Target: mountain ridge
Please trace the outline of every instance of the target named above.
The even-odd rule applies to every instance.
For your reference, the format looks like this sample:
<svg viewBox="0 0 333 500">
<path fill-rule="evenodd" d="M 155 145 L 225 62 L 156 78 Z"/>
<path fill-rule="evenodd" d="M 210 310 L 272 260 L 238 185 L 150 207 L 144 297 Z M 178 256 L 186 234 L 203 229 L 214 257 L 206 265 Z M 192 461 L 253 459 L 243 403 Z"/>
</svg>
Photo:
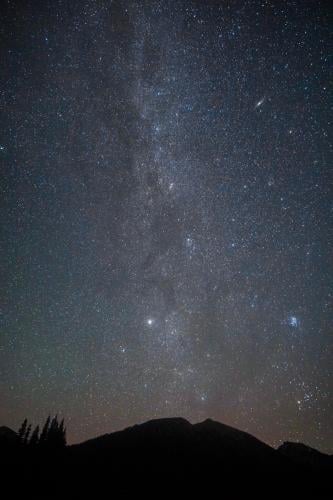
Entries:
<svg viewBox="0 0 333 500">
<path fill-rule="evenodd" d="M 6 448 L 1 446 L 1 432 L 0 436 L 0 470 L 6 470 L 5 477 L 10 479 L 16 470 L 24 470 L 24 482 L 16 485 L 34 493 L 31 498 L 64 498 L 104 498 L 105 490 L 120 491 L 133 494 L 140 490 L 145 493 L 149 490 L 158 491 L 162 488 L 172 499 L 175 491 L 201 493 L 206 497 L 218 489 L 242 496 L 249 493 L 265 498 L 274 486 L 274 492 L 281 496 L 287 494 L 311 493 L 317 498 L 329 498 L 328 492 L 332 493 L 330 478 L 333 472 L 331 457 L 302 444 L 287 443 L 276 449 L 248 433 L 222 423 L 209 419 L 193 424 L 182 417 L 149 420 L 112 433 L 102 435 L 56 451 L 46 451 L 12 446 L 12 454 L 1 453 Z M 38 484 L 39 491 L 35 492 L 35 485 L 32 479 L 35 469 L 44 480 Z M 44 493 L 52 489 L 51 497 Z M 12 479 L 11 484 L 17 484 Z M 30 498 L 26 496 L 16 498 Z"/>
</svg>

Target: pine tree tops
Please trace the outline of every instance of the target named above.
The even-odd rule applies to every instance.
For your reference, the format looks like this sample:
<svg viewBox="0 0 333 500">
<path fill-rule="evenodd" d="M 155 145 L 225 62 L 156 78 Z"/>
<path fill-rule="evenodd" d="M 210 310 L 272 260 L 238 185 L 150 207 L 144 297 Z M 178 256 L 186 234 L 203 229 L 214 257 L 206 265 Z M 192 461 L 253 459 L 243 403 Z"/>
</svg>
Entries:
<svg viewBox="0 0 333 500">
<path fill-rule="evenodd" d="M 39 425 L 37 425 L 34 430 L 31 436 L 29 444 L 31 446 L 37 446 L 39 443 Z"/>
<path fill-rule="evenodd" d="M 32 426 L 30 423 L 27 428 L 24 436 L 23 443 L 25 445 L 29 443 L 29 439 Z"/>
<path fill-rule="evenodd" d="M 50 417 L 49 415 L 43 427 L 39 441 L 40 444 L 42 444 L 46 441 L 46 437 L 47 437 L 50 425 Z"/>
<path fill-rule="evenodd" d="M 27 419 L 25 419 L 21 425 L 18 431 L 18 436 L 21 442 L 23 443 L 25 439 L 28 423 Z"/>
<path fill-rule="evenodd" d="M 51 419 L 50 415 L 47 419 L 40 434 L 40 428 L 38 424 L 31 433 L 32 426 L 28 423 L 27 419 L 24 420 L 18 431 L 18 436 L 21 442 L 24 446 L 28 445 L 30 446 L 48 449 L 59 449 L 66 446 L 66 430 L 63 418 L 59 423 L 57 415 Z"/>
<path fill-rule="evenodd" d="M 66 430 L 64 426 L 64 419 L 59 424 L 57 414 L 51 421 L 47 430 L 46 439 L 45 441 L 46 445 L 52 448 L 60 448 L 66 446 Z"/>
</svg>

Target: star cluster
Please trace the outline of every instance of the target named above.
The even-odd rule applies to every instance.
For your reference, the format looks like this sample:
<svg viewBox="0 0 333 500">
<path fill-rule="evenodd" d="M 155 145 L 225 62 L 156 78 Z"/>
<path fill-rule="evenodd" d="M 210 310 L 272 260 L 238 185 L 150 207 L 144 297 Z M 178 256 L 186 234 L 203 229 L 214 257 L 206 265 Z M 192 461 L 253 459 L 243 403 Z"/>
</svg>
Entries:
<svg viewBox="0 0 333 500">
<path fill-rule="evenodd" d="M 333 451 L 332 421 L 330 309 L 331 295 L 329 220 L 330 209 L 329 186 L 330 174 L 328 26 L 327 2 L 310 0 L 262 1 L 136 0 L 14 1 L 1 3 L 1 167 L 2 284 L 0 358 L 1 420 L 15 428 L 25 416 L 40 423 L 50 413 L 60 412 L 67 420 L 70 441 L 76 441 L 155 417 L 181 415 L 195 422 L 208 416 L 248 431 L 274 445 L 284 440 L 302 440 L 325 451 Z"/>
</svg>

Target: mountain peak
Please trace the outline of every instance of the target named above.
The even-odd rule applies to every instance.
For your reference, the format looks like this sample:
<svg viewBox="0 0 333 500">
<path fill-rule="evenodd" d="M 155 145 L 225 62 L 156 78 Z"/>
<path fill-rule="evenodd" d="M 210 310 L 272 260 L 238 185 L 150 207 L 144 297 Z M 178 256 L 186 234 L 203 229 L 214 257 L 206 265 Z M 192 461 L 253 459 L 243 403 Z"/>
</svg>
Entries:
<svg viewBox="0 0 333 500">
<path fill-rule="evenodd" d="M 178 425 L 187 426 L 191 425 L 189 421 L 182 417 L 164 417 L 166 418 L 162 418 L 154 419 L 150 420 L 140 425 L 149 425 L 153 424 L 160 425 Z"/>
<path fill-rule="evenodd" d="M 305 462 L 310 464 L 314 466 L 333 466 L 333 456 L 321 452 L 309 446 L 302 443 L 296 442 L 292 442 L 286 441 L 278 448 L 278 452 L 281 454 L 299 462 Z"/>
</svg>

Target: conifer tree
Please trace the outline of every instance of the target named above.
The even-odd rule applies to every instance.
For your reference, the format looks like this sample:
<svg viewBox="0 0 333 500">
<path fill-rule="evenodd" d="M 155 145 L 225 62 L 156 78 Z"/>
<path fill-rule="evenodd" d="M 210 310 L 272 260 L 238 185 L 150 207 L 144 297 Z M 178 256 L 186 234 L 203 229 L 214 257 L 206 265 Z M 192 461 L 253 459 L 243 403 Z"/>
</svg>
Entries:
<svg viewBox="0 0 333 500">
<path fill-rule="evenodd" d="M 66 446 L 66 429 L 64 425 L 64 419 L 62 419 L 59 426 L 59 444 L 62 446 Z"/>
<path fill-rule="evenodd" d="M 18 431 L 18 437 L 23 444 L 25 436 L 27 428 L 28 422 L 26 418 L 25 419 L 21 425 Z"/>
<path fill-rule="evenodd" d="M 39 443 L 41 445 L 45 444 L 47 440 L 48 435 L 50 426 L 50 417 L 49 415 L 44 425 L 40 436 Z"/>
<path fill-rule="evenodd" d="M 27 445 L 29 441 L 29 438 L 32 426 L 30 423 L 25 433 L 23 443 L 25 445 Z"/>
<path fill-rule="evenodd" d="M 48 434 L 47 441 L 48 446 L 52 448 L 56 448 L 58 446 L 59 430 L 59 424 L 58 420 L 57 415 L 52 419 L 50 426 Z"/>
<path fill-rule="evenodd" d="M 29 443 L 30 446 L 34 446 L 34 447 L 38 445 L 39 441 L 39 425 L 37 425 L 34 430 L 31 436 Z"/>
</svg>

